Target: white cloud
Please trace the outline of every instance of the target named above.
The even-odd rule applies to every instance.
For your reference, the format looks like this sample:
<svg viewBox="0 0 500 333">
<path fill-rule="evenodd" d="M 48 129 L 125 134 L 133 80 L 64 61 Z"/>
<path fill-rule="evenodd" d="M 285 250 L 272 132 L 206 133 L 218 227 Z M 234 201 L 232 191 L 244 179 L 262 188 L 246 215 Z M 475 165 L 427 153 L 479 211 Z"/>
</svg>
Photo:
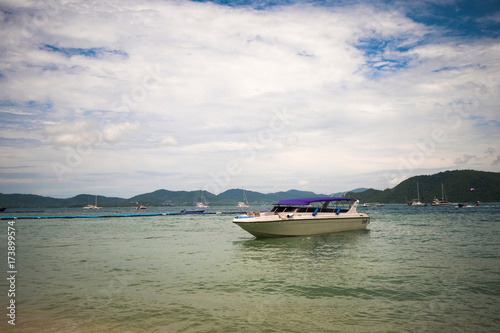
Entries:
<svg viewBox="0 0 500 333">
<path fill-rule="evenodd" d="M 137 122 L 133 123 L 125 122 L 126 123 L 111 124 L 105 127 L 103 131 L 103 137 L 104 141 L 111 143 L 116 143 L 122 140 L 123 136 L 128 132 L 136 132 L 141 130 L 141 125 Z"/>
<path fill-rule="evenodd" d="M 496 13 L 487 16 L 480 19 L 478 19 L 478 21 L 483 23 L 486 22 L 500 23 L 500 12 L 496 12 Z"/>
<path fill-rule="evenodd" d="M 178 142 L 174 137 L 168 136 L 166 137 L 165 137 L 155 146 L 159 147 L 163 147 L 174 146 L 178 144 Z"/>
<path fill-rule="evenodd" d="M 95 142 L 98 138 L 99 134 L 96 136 L 91 133 L 95 128 L 96 122 L 91 120 L 78 120 L 78 121 L 47 124 L 44 129 L 44 134 L 49 140 L 51 144 L 58 146 L 76 146 L 90 141 Z"/>
<path fill-rule="evenodd" d="M 77 120 L 72 122 L 63 122 L 46 124 L 43 133 L 52 145 L 60 147 L 64 147 L 69 146 L 73 147 L 85 145 L 91 146 L 105 142 L 113 144 L 122 141 L 125 134 L 132 132 L 137 132 L 141 130 L 141 125 L 137 122 L 133 123 L 127 122 L 122 123 L 108 124 L 102 129 L 96 120 Z"/>
<path fill-rule="evenodd" d="M 298 186 L 300 186 L 300 187 L 308 185 L 310 182 L 306 180 L 299 180 L 298 182 Z"/>
<path fill-rule="evenodd" d="M 172 189 L 195 189 L 210 180 L 210 174 L 224 171 L 231 160 L 241 163 L 241 172 L 232 176 L 228 186 L 260 186 L 288 188 L 294 184 L 325 193 L 349 189 L 348 181 L 355 182 L 352 187 L 368 186 L 361 181 L 372 182 L 374 172 L 384 173 L 395 169 L 421 150 L 434 131 L 441 130 L 445 139 L 432 142 L 432 152 L 423 152 L 425 159 L 412 165 L 413 169 L 436 169 L 450 167 L 481 150 L 499 151 L 497 118 L 500 63 L 497 56 L 500 46 L 496 40 L 486 38 L 464 39 L 439 36 L 443 30 L 413 21 L 404 15 L 405 8 L 381 8 L 365 4 L 325 7 L 298 4 L 263 10 L 185 1 L 101 2 L 89 6 L 86 1 L 74 1 L 55 7 L 34 6 L 31 2 L 7 4 L 13 10 L 1 28 L 0 101 L 6 101 L 1 116 L 12 120 L 2 128 L 5 137 L 40 140 L 52 147 L 92 145 L 92 149 L 64 181 L 70 183 L 73 176 L 97 173 L 104 163 L 109 173 L 127 164 L 128 171 L 151 176 L 144 183 L 159 186 L 154 174 L 165 172 L 170 175 Z M 42 174 L 54 160 L 64 163 L 67 153 L 60 149 L 31 167 Z M 284 109 L 292 116 L 280 129 L 273 128 L 274 111 Z M 497 163 L 478 159 L 475 165 L 485 170 L 499 171 Z M 23 30 L 28 13 L 40 18 Z M 370 186 L 388 187 L 388 177 L 379 177 L 379 183 Z M 20 160 L 12 156 L 7 160 L 10 166 L 20 165 Z M 116 163 L 125 153 L 129 163 Z M 26 118 L 34 130 L 26 131 Z M 370 175 L 358 181 L 356 174 Z"/>
</svg>

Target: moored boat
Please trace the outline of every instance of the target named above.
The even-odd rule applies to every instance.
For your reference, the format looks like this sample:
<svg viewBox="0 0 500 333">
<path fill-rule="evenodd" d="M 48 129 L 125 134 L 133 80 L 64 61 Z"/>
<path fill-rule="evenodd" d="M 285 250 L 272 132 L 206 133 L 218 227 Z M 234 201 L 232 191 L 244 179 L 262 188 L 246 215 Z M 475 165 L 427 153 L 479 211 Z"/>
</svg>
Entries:
<svg viewBox="0 0 500 333">
<path fill-rule="evenodd" d="M 242 187 L 242 201 L 238 203 L 236 207 L 239 208 L 246 208 L 250 207 L 250 206 L 247 199 L 244 191 Z"/>
<path fill-rule="evenodd" d="M 363 207 L 382 207 L 385 205 L 382 203 L 375 202 L 373 203 L 365 203 L 364 202 Z"/>
<path fill-rule="evenodd" d="M 480 206 L 480 202 L 478 200 L 475 204 L 467 203 L 459 203 L 458 202 L 457 207 L 461 208 L 464 207 L 469 208 L 474 207 L 478 207 Z"/>
<path fill-rule="evenodd" d="M 239 226 L 246 231 L 258 238 L 269 237 L 278 237 L 312 235 L 364 229 L 370 223 L 370 219 L 368 215 L 364 213 L 358 213 L 356 209 L 359 203 L 359 200 L 348 198 L 317 197 L 313 198 L 308 198 L 285 200 L 279 201 L 270 212 L 250 212 L 245 215 L 238 216 L 233 219 L 233 223 Z"/>
<path fill-rule="evenodd" d="M 422 203 L 420 200 L 419 185 L 417 181 L 417 199 L 413 199 L 412 201 L 408 203 L 408 206 L 427 206 L 427 203 Z"/>
<path fill-rule="evenodd" d="M 443 183 L 441 183 L 442 193 L 441 199 L 435 198 L 431 204 L 433 206 L 451 206 L 451 202 L 448 201 L 445 194 L 444 187 Z"/>
<path fill-rule="evenodd" d="M 181 213 L 188 214 L 199 214 L 204 213 L 205 210 L 203 209 L 189 209 L 185 210 L 181 210 Z"/>
<path fill-rule="evenodd" d="M 420 200 L 413 199 L 408 205 L 411 206 L 427 206 L 427 203 L 424 203 L 420 202 Z"/>
<path fill-rule="evenodd" d="M 99 207 L 97 204 L 97 194 L 95 197 L 95 205 L 89 204 L 83 207 L 83 209 L 100 209 L 103 207 Z"/>
<path fill-rule="evenodd" d="M 196 207 L 200 209 L 201 208 L 209 208 L 208 202 L 207 202 L 203 193 L 203 190 L 201 190 L 201 201 L 196 203 Z"/>
</svg>

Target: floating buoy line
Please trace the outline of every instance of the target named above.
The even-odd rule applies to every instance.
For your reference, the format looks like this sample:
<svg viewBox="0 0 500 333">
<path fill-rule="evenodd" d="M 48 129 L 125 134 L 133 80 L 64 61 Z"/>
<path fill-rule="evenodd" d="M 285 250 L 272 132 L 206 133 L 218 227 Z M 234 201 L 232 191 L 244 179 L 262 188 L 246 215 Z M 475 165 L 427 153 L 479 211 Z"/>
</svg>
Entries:
<svg viewBox="0 0 500 333">
<path fill-rule="evenodd" d="M 79 215 L 57 216 L 22 216 L 4 217 L 0 217 L 0 220 L 10 220 L 33 219 L 72 219 L 95 218 L 113 218 L 136 217 L 142 217 L 161 216 L 184 215 L 198 215 L 221 214 L 244 214 L 247 212 L 202 212 L 192 213 L 188 212 L 177 212 L 161 213 L 139 214 L 130 214 L 108 215 Z"/>
</svg>

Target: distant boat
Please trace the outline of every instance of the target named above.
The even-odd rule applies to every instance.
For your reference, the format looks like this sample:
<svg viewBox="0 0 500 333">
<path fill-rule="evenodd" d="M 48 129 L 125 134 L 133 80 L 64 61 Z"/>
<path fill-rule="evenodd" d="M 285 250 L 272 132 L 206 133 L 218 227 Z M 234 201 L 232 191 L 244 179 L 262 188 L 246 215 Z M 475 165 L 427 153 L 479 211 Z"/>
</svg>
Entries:
<svg viewBox="0 0 500 333">
<path fill-rule="evenodd" d="M 97 194 L 95 197 L 95 205 L 89 204 L 83 207 L 83 209 L 100 209 L 103 207 L 98 207 L 97 204 Z"/>
<path fill-rule="evenodd" d="M 408 206 L 427 206 L 427 203 L 422 203 L 420 200 L 419 189 L 419 185 L 417 181 L 417 199 L 414 199 L 410 202 L 409 202 Z"/>
<path fill-rule="evenodd" d="M 480 206 L 480 202 L 478 201 L 473 205 L 469 203 L 459 203 L 458 202 L 457 207 L 463 208 L 462 207 L 470 208 L 472 207 L 476 207 Z"/>
<path fill-rule="evenodd" d="M 376 203 L 365 203 L 364 202 L 363 207 L 382 207 L 385 205 L 382 203 L 374 202 Z"/>
<path fill-rule="evenodd" d="M 242 201 L 238 203 L 236 207 L 239 208 L 246 208 L 250 207 L 250 206 L 247 199 L 244 191 L 242 187 Z"/>
<path fill-rule="evenodd" d="M 139 206 L 135 209 L 140 209 L 141 210 L 146 209 L 146 207 L 141 205 L 142 206 Z"/>
<path fill-rule="evenodd" d="M 208 203 L 205 198 L 203 192 L 203 190 L 201 190 L 201 202 L 197 202 L 196 207 L 199 208 L 209 208 Z"/>
<path fill-rule="evenodd" d="M 181 213 L 190 214 L 200 214 L 204 212 L 204 210 L 202 209 L 191 209 L 185 210 L 186 209 L 182 210 L 181 209 Z"/>
<path fill-rule="evenodd" d="M 447 200 L 446 196 L 443 183 L 441 183 L 442 192 L 442 196 L 441 199 L 439 199 L 435 198 L 431 204 L 433 205 L 431 206 L 450 206 L 451 204 L 452 203 Z"/>
</svg>

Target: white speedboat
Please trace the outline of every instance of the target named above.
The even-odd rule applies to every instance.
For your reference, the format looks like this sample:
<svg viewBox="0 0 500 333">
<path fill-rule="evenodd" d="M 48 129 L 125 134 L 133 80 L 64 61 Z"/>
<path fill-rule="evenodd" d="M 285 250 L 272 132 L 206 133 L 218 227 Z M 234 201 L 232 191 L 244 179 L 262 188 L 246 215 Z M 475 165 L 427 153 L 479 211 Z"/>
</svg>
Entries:
<svg viewBox="0 0 500 333">
<path fill-rule="evenodd" d="M 462 208 L 468 208 L 479 207 L 480 205 L 479 201 L 477 201 L 474 205 L 469 203 L 459 203 L 458 202 L 457 207 Z"/>
<path fill-rule="evenodd" d="M 323 234 L 346 231 L 364 229 L 370 223 L 370 219 L 368 215 L 364 213 L 358 213 L 356 209 L 359 203 L 359 200 L 347 198 L 317 197 L 315 198 L 309 198 L 285 200 L 279 201 L 270 212 L 249 212 L 245 215 L 237 216 L 232 221 L 246 231 L 258 238 L 265 237 L 278 237 Z"/>
</svg>

